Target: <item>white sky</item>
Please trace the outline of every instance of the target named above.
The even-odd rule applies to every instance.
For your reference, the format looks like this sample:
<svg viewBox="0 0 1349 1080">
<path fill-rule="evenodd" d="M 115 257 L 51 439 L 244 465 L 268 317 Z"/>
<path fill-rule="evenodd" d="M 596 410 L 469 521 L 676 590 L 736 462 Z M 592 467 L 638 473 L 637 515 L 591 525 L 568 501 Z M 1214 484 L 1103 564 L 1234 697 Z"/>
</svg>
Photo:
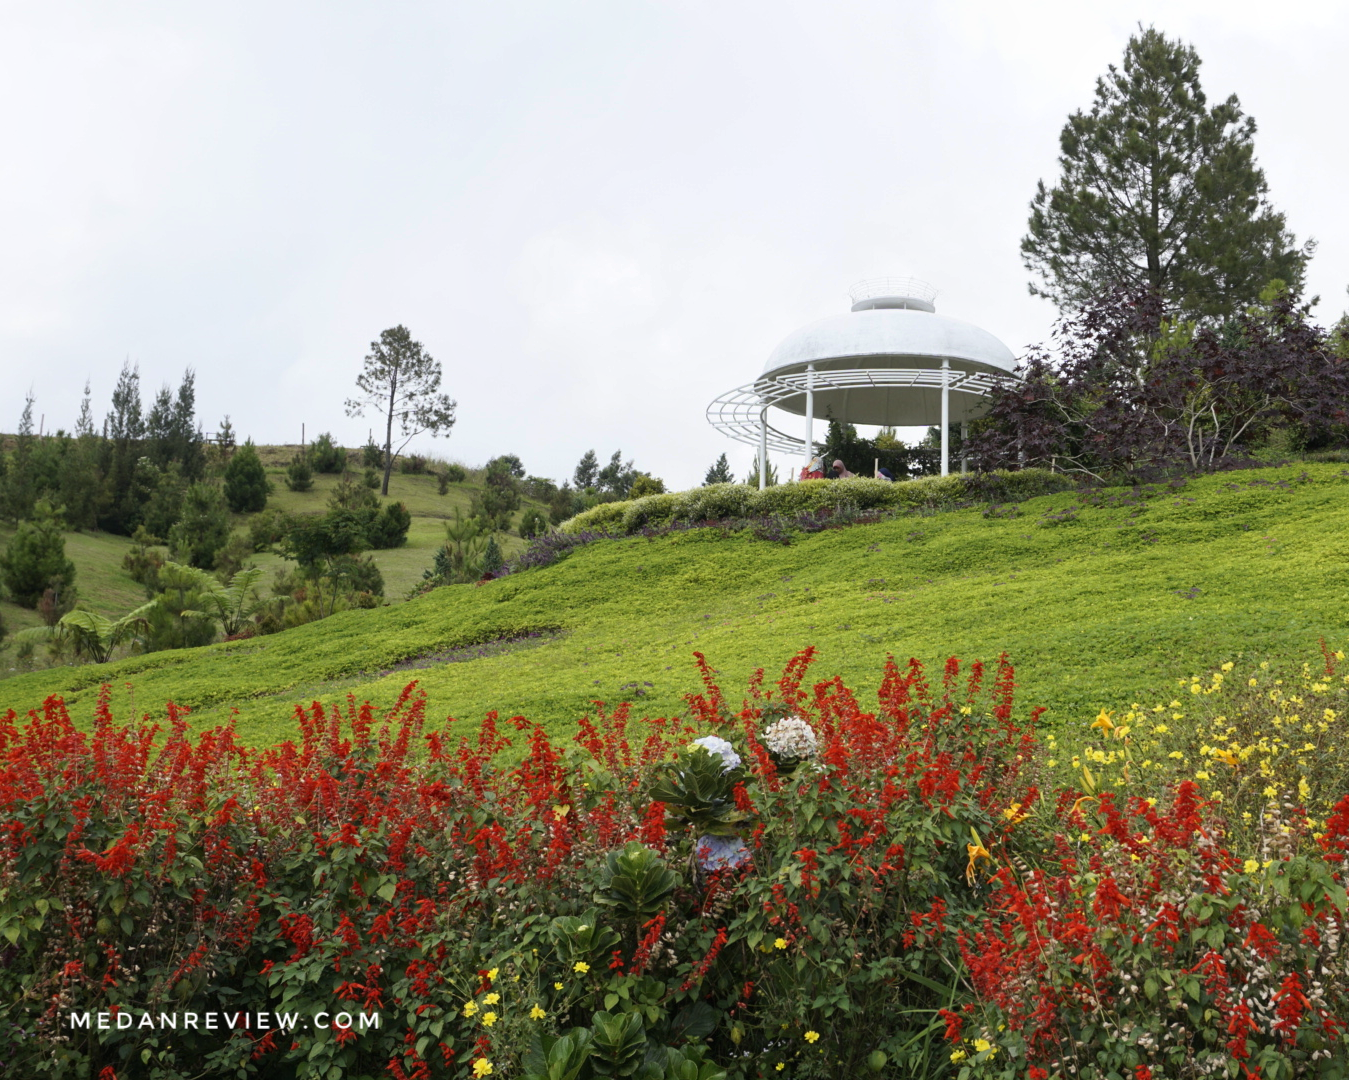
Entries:
<svg viewBox="0 0 1349 1080">
<path fill-rule="evenodd" d="M 0 3 L 0 429 L 13 432 L 30 386 L 47 429 L 73 426 L 86 377 L 101 419 L 124 357 L 140 364 L 145 398 L 192 364 L 206 430 L 228 413 L 238 431 L 261 442 L 299 442 L 301 422 L 357 446 L 373 421 L 348 420 L 341 409 L 372 338 L 401 322 L 440 360 L 460 417 L 451 437 L 422 447 L 469 464 L 514 451 L 534 474 L 566 478 L 585 449 L 623 453 L 678 488 L 695 484 L 722 450 L 742 476 L 754 452 L 709 428 L 703 410 L 716 394 L 755 377 L 775 344 L 799 324 L 847 309 L 847 287 L 865 276 L 916 274 L 939 287 L 938 311 L 982 325 L 1017 350 L 1048 335 L 1054 310 L 1028 295 L 1018 247 L 1036 180 L 1056 178 L 1057 135 L 1141 20 L 1196 45 L 1210 102 L 1235 92 L 1259 124 L 1256 153 L 1292 231 L 1321 243 L 1309 274 L 1326 324 L 1344 310 L 1349 279 L 1349 142 L 1343 137 L 1349 5 L 1339 2 L 965 2 L 498 0 L 488 3 Z"/>
</svg>

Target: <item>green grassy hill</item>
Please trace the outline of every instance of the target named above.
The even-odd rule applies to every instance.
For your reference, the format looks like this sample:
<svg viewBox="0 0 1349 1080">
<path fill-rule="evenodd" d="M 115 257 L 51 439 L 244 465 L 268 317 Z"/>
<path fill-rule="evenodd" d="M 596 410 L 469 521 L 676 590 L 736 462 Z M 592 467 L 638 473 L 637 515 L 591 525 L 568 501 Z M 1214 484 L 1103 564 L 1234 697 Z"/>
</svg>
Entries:
<svg viewBox="0 0 1349 1080">
<path fill-rule="evenodd" d="M 373 610 L 348 612 L 277 635 L 186 651 L 153 654 L 102 667 L 61 668 L 17 676 L 0 685 L 0 707 L 32 708 L 48 693 L 64 693 L 85 718 L 101 681 L 131 688 L 137 709 L 156 709 L 167 698 L 192 707 L 197 724 L 220 722 L 236 709 L 242 736 L 258 744 L 291 734 L 294 704 L 347 695 L 387 702 L 413 677 L 429 692 L 432 714 L 476 722 L 488 708 L 522 713 L 561 732 L 597 700 L 631 700 L 638 715 L 676 712 L 697 681 L 690 653 L 702 650 L 733 691 L 761 664 L 773 671 L 806 644 L 821 650 L 814 677 L 836 674 L 863 690 L 874 686 L 886 654 L 926 660 L 992 658 L 1005 649 L 1017 666 L 1022 703 L 1048 705 L 1050 722 L 1077 724 L 1100 709 L 1172 694 L 1174 679 L 1238 657 L 1300 662 L 1317 654 L 1319 638 L 1342 648 L 1349 635 L 1349 469 L 1339 464 L 1312 464 L 1211 476 L 1141 498 L 1122 488 L 1085 498 L 1068 493 L 1032 499 L 1018 506 L 914 516 L 817 533 L 787 546 L 711 529 L 599 542 L 575 551 L 557 564 L 481 585 L 447 586 L 417 600 Z M 540 635 L 479 649 L 471 646 L 532 633 Z M 400 662 L 436 652 L 419 666 L 398 668 Z"/>
<path fill-rule="evenodd" d="M 472 480 L 451 484 L 445 496 L 439 495 L 436 477 L 428 474 L 410 475 L 394 472 L 391 478 L 389 501 L 404 501 L 413 517 L 405 547 L 371 553 L 385 580 L 385 598 L 392 603 L 400 602 L 432 563 L 436 549 L 444 542 L 444 522 L 453 517 L 456 507 L 467 515 L 474 495 L 482 486 Z M 133 545 L 129 538 L 106 533 L 66 533 L 66 552 L 78 570 L 76 582 L 82 605 L 109 617 L 118 617 L 145 601 L 144 589 L 123 570 L 122 560 Z M 298 514 L 325 512 L 329 496 L 340 478 L 332 474 L 315 474 L 312 490 L 302 493 L 289 491 L 284 482 L 285 467 L 300 447 L 268 446 L 258 448 L 273 489 L 267 506 Z M 12 632 L 41 624 L 36 613 L 0 599 L 0 615 Z M 273 570 L 286 562 L 274 553 L 260 553 L 252 560 L 268 570 L 268 583 Z M 518 536 L 509 534 L 501 542 L 507 557 L 525 546 Z M 246 534 L 250 515 L 234 515 L 235 531 Z M 0 524 L 0 548 L 7 542 L 15 529 Z M 8 668 L 13 654 L 0 656 L 0 669 Z M 547 507 L 527 498 L 523 506 Z"/>
</svg>

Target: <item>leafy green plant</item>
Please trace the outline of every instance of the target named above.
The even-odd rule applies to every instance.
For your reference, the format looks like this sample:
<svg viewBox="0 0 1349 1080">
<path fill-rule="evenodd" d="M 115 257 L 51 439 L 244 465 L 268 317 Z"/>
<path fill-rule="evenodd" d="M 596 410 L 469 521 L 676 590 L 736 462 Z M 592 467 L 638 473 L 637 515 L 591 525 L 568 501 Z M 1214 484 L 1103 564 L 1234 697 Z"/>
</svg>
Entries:
<svg viewBox="0 0 1349 1080">
<path fill-rule="evenodd" d="M 231 511 L 237 513 L 256 513 L 265 509 L 267 498 L 272 489 L 254 445 L 250 438 L 230 459 L 224 471 L 223 488 L 226 501 Z"/>
<path fill-rule="evenodd" d="M 606 857 L 606 863 L 599 876 L 599 890 L 596 895 L 597 902 L 611 908 L 621 917 L 632 919 L 648 919 L 659 913 L 668 902 L 679 882 L 678 876 L 667 868 L 658 851 L 632 840 L 623 849 L 611 852 Z"/>
<path fill-rule="evenodd" d="M 168 537 L 171 549 L 176 559 L 202 569 L 213 567 L 217 552 L 228 542 L 230 532 L 230 520 L 225 498 L 219 487 L 205 483 L 194 483 L 186 490 L 181 517 L 171 530 Z"/>
<path fill-rule="evenodd" d="M 76 571 L 73 562 L 66 557 L 59 514 L 46 503 L 39 501 L 35 507 L 33 519 L 21 523 L 0 556 L 0 581 L 16 603 L 26 608 L 35 608 L 48 588 L 67 589 L 75 583 Z"/>
<path fill-rule="evenodd" d="M 334 474 L 345 471 L 347 464 L 347 456 L 345 451 L 333 441 L 331 434 L 326 432 L 318 435 L 309 447 L 308 456 L 312 468 L 319 473 Z"/>
<path fill-rule="evenodd" d="M 289 490 L 297 492 L 305 492 L 311 490 L 313 483 L 313 470 L 307 457 L 301 453 L 297 453 L 287 467 L 286 476 L 286 483 Z"/>
</svg>

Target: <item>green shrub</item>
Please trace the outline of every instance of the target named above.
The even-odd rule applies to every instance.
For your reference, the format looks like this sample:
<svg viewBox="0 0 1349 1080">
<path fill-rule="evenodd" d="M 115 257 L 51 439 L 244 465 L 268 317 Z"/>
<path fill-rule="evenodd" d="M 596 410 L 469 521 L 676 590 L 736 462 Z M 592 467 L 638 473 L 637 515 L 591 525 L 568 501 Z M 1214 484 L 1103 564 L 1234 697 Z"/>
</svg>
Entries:
<svg viewBox="0 0 1349 1080">
<path fill-rule="evenodd" d="M 293 524 L 291 516 L 276 507 L 262 512 L 249 520 L 249 538 L 254 552 L 261 552 L 269 550 L 287 535 Z"/>
<path fill-rule="evenodd" d="M 629 499 L 635 500 L 646 496 L 665 493 L 666 489 L 663 480 L 643 472 L 638 472 L 628 493 Z"/>
<path fill-rule="evenodd" d="M 929 477 L 895 483 L 864 477 L 842 480 L 812 480 L 759 489 L 741 484 L 712 484 L 691 490 L 596 506 L 566 521 L 561 528 L 568 533 L 589 530 L 632 532 L 650 526 L 771 516 L 793 517 L 799 514 L 850 507 L 862 511 L 911 511 L 950 508 L 970 503 L 1017 501 L 1073 488 L 1072 480 L 1048 470 L 1036 470 Z"/>
<path fill-rule="evenodd" d="M 364 468 L 377 469 L 382 469 L 384 462 L 384 449 L 371 441 L 362 448 L 361 463 Z"/>
<path fill-rule="evenodd" d="M 0 556 L 0 581 L 16 604 L 31 609 L 36 608 L 45 591 L 51 588 L 59 592 L 73 586 L 76 574 L 75 566 L 65 555 L 65 544 L 58 515 L 46 503 L 37 502 L 32 520 L 22 522 Z"/>
<path fill-rule="evenodd" d="M 542 511 L 534 507 L 529 507 L 522 513 L 518 528 L 519 535 L 524 539 L 530 539 L 544 534 L 548 531 L 549 525 L 547 518 Z"/>
<path fill-rule="evenodd" d="M 405 544 L 411 521 L 411 514 L 402 502 L 387 503 L 377 514 L 372 516 L 366 527 L 366 531 L 370 546 L 375 549 L 389 549 L 399 547 Z"/>
<path fill-rule="evenodd" d="M 329 433 L 320 433 L 309 448 L 309 460 L 314 470 L 321 473 L 334 474 L 343 472 L 347 465 L 347 456 L 344 450 L 334 443 Z"/>
<path fill-rule="evenodd" d="M 179 521 L 170 532 L 169 540 L 172 551 L 177 560 L 202 569 L 212 569 L 217 552 L 228 542 L 231 528 L 229 513 L 224 496 L 219 487 L 201 482 L 190 485 L 185 494 L 182 514 Z"/>
<path fill-rule="evenodd" d="M 250 438 L 231 458 L 224 471 L 224 495 L 230 510 L 235 513 L 256 513 L 265 509 L 267 498 L 272 489 L 254 445 Z"/>
<path fill-rule="evenodd" d="M 482 566 L 484 571 L 488 573 L 496 573 L 504 564 L 504 559 L 500 547 L 497 542 L 495 535 L 490 535 L 482 557 Z"/>
<path fill-rule="evenodd" d="M 442 473 L 446 478 L 448 482 L 455 483 L 463 483 L 467 478 L 467 472 L 463 466 L 457 463 L 450 462 L 444 465 Z"/>
<path fill-rule="evenodd" d="M 286 483 L 289 490 L 297 492 L 309 491 L 313 485 L 313 471 L 308 460 L 305 455 L 297 453 L 288 466 L 286 476 Z"/>
<path fill-rule="evenodd" d="M 427 472 L 427 460 L 424 456 L 413 454 L 400 459 L 399 464 L 400 472 L 407 475 L 421 475 Z"/>
</svg>

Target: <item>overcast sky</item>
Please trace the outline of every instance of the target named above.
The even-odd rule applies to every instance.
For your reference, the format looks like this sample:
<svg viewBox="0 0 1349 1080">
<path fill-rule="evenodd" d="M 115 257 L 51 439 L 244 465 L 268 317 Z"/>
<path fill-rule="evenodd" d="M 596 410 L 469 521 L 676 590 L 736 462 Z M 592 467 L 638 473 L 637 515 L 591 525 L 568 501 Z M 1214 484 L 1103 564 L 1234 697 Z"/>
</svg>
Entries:
<svg viewBox="0 0 1349 1080">
<path fill-rule="evenodd" d="M 1235 92 L 1259 126 L 1256 147 L 1274 202 L 1298 238 L 1319 240 L 1309 279 L 1323 324 L 1344 311 L 1349 273 L 1349 143 L 1344 136 L 1349 5 L 1337 2 L 871 2 L 567 0 L 473 3 L 49 3 L 0 3 L 0 430 L 13 431 L 30 387 L 47 429 L 73 426 L 86 378 L 101 419 L 124 358 L 139 364 L 146 397 L 194 366 L 201 419 L 209 432 L 223 415 L 258 442 L 299 442 L 301 423 L 357 446 L 374 421 L 346 418 L 342 408 L 373 337 L 402 322 L 440 362 L 460 415 L 451 437 L 422 447 L 471 465 L 514 451 L 535 475 L 566 478 L 585 449 L 617 450 L 677 488 L 695 484 L 722 450 L 742 476 L 754 452 L 711 429 L 703 411 L 717 393 L 753 379 L 778 341 L 801 323 L 848 309 L 847 287 L 865 276 L 916 274 L 939 288 L 938 311 L 982 325 L 1017 351 L 1047 336 L 1055 311 L 1028 295 L 1018 249 L 1036 180 L 1055 180 L 1058 133 L 1142 20 L 1196 46 L 1210 102 Z"/>
</svg>

